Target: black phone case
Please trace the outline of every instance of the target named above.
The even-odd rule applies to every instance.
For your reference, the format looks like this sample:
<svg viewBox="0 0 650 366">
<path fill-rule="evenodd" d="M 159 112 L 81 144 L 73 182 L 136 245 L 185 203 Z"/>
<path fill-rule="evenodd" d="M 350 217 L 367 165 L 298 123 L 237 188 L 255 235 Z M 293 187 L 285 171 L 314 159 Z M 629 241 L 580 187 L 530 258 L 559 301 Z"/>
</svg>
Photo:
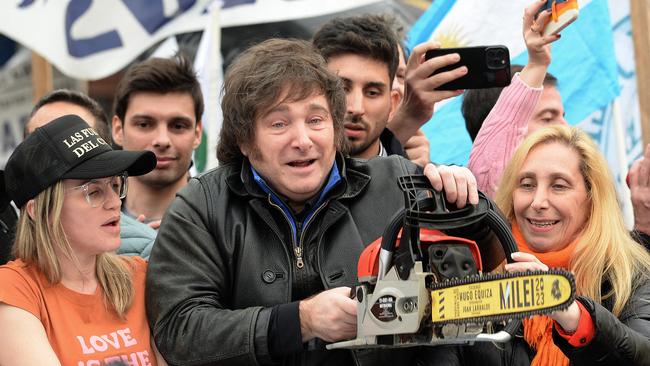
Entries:
<svg viewBox="0 0 650 366">
<path fill-rule="evenodd" d="M 507 47 L 503 46 L 480 46 L 476 47 L 454 48 L 447 48 L 435 49 L 427 51 L 425 57 L 427 60 L 431 58 L 452 53 L 458 53 L 460 56 L 460 62 L 436 70 L 432 75 L 451 70 L 464 65 L 468 68 L 468 73 L 462 77 L 439 86 L 436 90 L 482 89 L 482 88 L 503 87 L 509 85 L 511 80 L 510 63 L 509 53 Z"/>
</svg>

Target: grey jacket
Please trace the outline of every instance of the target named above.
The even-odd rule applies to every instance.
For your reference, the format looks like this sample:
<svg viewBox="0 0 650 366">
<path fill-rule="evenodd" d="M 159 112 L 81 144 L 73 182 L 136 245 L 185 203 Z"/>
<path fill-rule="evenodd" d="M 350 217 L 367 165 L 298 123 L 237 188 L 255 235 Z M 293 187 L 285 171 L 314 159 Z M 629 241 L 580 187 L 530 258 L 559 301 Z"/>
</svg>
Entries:
<svg viewBox="0 0 650 366">
<path fill-rule="evenodd" d="M 188 186 L 179 192 L 160 228 L 148 268 L 146 292 L 148 317 L 158 349 L 170 364 L 187 365 L 258 365 L 271 363 L 267 338 L 271 306 L 291 302 L 292 281 L 305 273 L 297 268 L 290 241 L 289 228 L 280 210 L 269 203 L 269 197 L 252 182 L 248 163 L 244 162 L 243 166 L 223 166 L 190 180 Z M 337 156 L 342 182 L 332 193 L 309 225 L 303 229 L 306 248 L 313 248 L 312 255 L 323 288 L 327 289 L 341 286 L 354 286 L 357 282 L 357 261 L 364 247 L 382 235 L 384 228 L 393 215 L 404 207 L 403 196 L 396 183 L 399 176 L 417 173 L 418 167 L 401 157 L 376 158 L 366 162 Z M 323 349 L 307 350 L 278 362 L 285 365 L 343 364 L 335 360 L 351 360 L 350 351 L 327 351 Z M 355 364 L 392 365 L 409 362 L 405 357 L 410 351 L 366 351 L 354 353 Z"/>
</svg>

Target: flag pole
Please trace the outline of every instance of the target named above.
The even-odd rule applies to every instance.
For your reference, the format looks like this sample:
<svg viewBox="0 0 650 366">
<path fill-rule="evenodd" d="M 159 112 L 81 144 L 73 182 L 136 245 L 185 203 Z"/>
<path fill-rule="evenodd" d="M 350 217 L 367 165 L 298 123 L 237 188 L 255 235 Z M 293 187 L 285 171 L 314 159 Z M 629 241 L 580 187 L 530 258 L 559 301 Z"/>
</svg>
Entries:
<svg viewBox="0 0 650 366">
<path fill-rule="evenodd" d="M 220 90 L 222 85 L 223 77 L 221 54 L 221 28 L 220 15 L 221 1 L 213 1 L 209 7 L 210 14 L 199 45 L 195 59 L 194 66 L 198 76 L 205 103 L 205 109 L 202 117 L 203 131 L 201 143 L 195 151 L 194 158 L 197 173 L 213 168 L 217 166 L 216 149 L 219 137 L 219 133 L 222 123 L 222 116 L 220 102 Z"/>
<path fill-rule="evenodd" d="M 32 52 L 32 81 L 33 89 L 32 98 L 35 103 L 44 95 L 53 90 L 53 73 L 51 64 L 44 58 L 36 52 Z"/>
<path fill-rule="evenodd" d="M 612 123 L 614 131 L 616 160 L 618 161 L 618 169 L 619 173 L 616 185 L 619 195 L 621 209 L 626 226 L 630 229 L 632 229 L 634 225 L 634 214 L 631 199 L 631 193 L 629 187 L 627 186 L 626 179 L 628 172 L 628 163 L 626 149 L 625 134 L 622 122 L 618 97 L 612 101 Z"/>
<path fill-rule="evenodd" d="M 207 161 L 207 168 L 215 168 L 218 164 L 216 156 L 216 150 L 219 138 L 219 132 L 221 128 L 222 120 L 220 97 L 219 97 L 223 79 L 223 73 L 221 55 L 221 35 L 220 12 L 221 5 L 219 1 L 212 4 L 210 19 L 210 25 L 208 28 L 211 33 L 210 39 L 213 40 L 208 52 L 210 53 L 208 60 L 211 60 L 210 64 L 206 65 L 210 73 L 209 83 L 208 87 L 211 100 L 206 101 L 214 105 L 210 108 L 206 108 L 208 120 L 211 124 L 208 129 L 207 144 L 208 148 Z"/>
<path fill-rule="evenodd" d="M 646 1 L 630 0 L 630 10 L 632 25 L 637 79 L 637 87 L 639 98 L 639 103 L 641 120 L 641 124 L 644 146 L 650 143 L 650 55 L 647 51 L 650 47 L 650 4 Z"/>
</svg>

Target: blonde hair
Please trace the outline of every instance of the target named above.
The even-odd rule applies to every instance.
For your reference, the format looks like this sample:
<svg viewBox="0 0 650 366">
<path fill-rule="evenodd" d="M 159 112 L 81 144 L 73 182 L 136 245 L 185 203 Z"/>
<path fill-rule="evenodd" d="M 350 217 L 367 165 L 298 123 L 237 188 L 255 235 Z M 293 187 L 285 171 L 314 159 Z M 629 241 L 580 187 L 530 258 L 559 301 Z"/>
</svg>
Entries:
<svg viewBox="0 0 650 366">
<path fill-rule="evenodd" d="M 589 203 L 589 213 L 587 221 L 578 238 L 578 242 L 570 263 L 570 269 L 576 274 L 577 293 L 590 297 L 599 303 L 610 298 L 613 304 L 612 313 L 618 317 L 639 283 L 638 279 L 650 279 L 650 256 L 644 247 L 633 240 L 625 226 L 617 198 L 614 183 L 605 160 L 595 144 L 587 135 L 578 128 L 566 126 L 552 126 L 537 131 L 524 140 L 515 152 L 505 170 L 496 194 L 495 202 L 512 223 L 515 219 L 513 204 L 513 194 L 518 184 L 518 175 L 530 151 L 540 144 L 560 143 L 574 150 L 580 158 L 579 166 L 587 191 Z M 600 292 L 604 280 L 611 284 L 611 290 L 604 294 Z"/>
<path fill-rule="evenodd" d="M 62 275 L 59 261 L 55 252 L 55 248 L 60 250 L 69 259 L 76 262 L 76 258 L 68 241 L 61 222 L 61 214 L 64 197 L 64 189 L 62 181 L 49 187 L 35 197 L 33 207 L 33 220 L 27 212 L 27 205 L 23 206 L 18 220 L 14 245 L 14 256 L 29 264 L 34 265 L 42 272 L 50 283 L 55 284 L 60 283 Z M 98 282 L 102 289 L 105 303 L 115 311 L 119 317 L 123 317 L 133 301 L 134 293 L 131 276 L 133 269 L 126 260 L 112 253 L 103 253 L 97 256 L 96 265 L 96 274 Z"/>
</svg>

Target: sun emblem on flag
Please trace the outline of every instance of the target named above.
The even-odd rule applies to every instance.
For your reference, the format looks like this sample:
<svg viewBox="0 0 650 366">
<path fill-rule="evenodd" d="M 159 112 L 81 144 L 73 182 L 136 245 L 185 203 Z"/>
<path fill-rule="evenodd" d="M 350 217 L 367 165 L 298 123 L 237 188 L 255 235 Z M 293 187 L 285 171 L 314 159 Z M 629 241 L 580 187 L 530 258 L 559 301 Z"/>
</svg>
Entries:
<svg viewBox="0 0 650 366">
<path fill-rule="evenodd" d="M 456 24 L 451 24 L 444 28 L 434 34 L 433 40 L 437 42 L 441 45 L 441 48 L 445 48 L 464 47 L 469 46 L 471 43 L 460 25 Z"/>
</svg>

